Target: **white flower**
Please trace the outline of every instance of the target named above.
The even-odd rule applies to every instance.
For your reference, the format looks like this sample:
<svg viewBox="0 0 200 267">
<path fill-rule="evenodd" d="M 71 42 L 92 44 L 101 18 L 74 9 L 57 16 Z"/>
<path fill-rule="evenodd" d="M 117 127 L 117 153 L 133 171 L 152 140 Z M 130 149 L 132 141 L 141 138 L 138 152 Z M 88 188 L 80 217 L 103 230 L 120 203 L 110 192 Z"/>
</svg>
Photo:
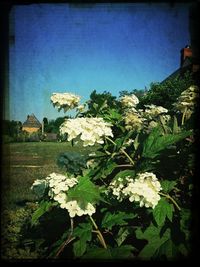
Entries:
<svg viewBox="0 0 200 267">
<path fill-rule="evenodd" d="M 191 115 L 194 111 L 195 106 L 197 105 L 197 101 L 199 97 L 199 90 L 198 86 L 190 86 L 189 88 L 182 92 L 180 96 L 178 97 L 177 102 L 173 104 L 176 110 L 182 113 L 185 113 L 186 117 L 186 119 L 189 119 Z"/>
<path fill-rule="evenodd" d="M 167 113 L 168 111 L 167 109 L 161 106 L 157 106 L 152 104 L 150 105 L 145 105 L 146 108 L 143 115 L 147 117 L 148 118 L 152 119 L 157 116 L 164 113 Z"/>
<path fill-rule="evenodd" d="M 97 156 L 96 155 L 96 153 L 94 152 L 90 153 L 89 152 L 89 157 Z"/>
<path fill-rule="evenodd" d="M 87 161 L 86 164 L 87 168 L 89 168 L 93 166 L 94 166 L 95 160 L 93 159 L 91 159 Z"/>
<path fill-rule="evenodd" d="M 83 112 L 85 108 L 85 106 L 83 105 L 79 105 L 77 108 L 77 109 L 79 112 Z"/>
<path fill-rule="evenodd" d="M 150 207 L 154 208 L 157 204 L 160 199 L 159 191 L 162 189 L 160 184 L 155 174 L 148 172 L 144 172 L 146 173 L 142 173 L 138 174 L 135 180 L 129 176 L 122 178 L 124 179 L 120 178 L 116 179 L 110 183 L 109 187 L 111 190 L 113 195 L 116 196 L 119 201 L 121 201 L 126 198 L 128 198 L 130 202 L 139 202 L 140 207 L 144 206 L 146 207 Z"/>
<path fill-rule="evenodd" d="M 90 203 L 88 203 L 86 207 L 85 213 L 89 215 L 90 216 L 94 213 L 95 213 L 96 210 L 94 206 Z"/>
<path fill-rule="evenodd" d="M 101 118 L 78 118 L 74 119 L 69 119 L 64 122 L 60 127 L 60 133 L 63 134 L 68 134 L 68 139 L 66 140 L 70 141 L 75 138 L 79 136 L 80 138 L 83 142 L 83 146 L 92 146 L 96 143 L 100 144 L 104 143 L 103 137 L 106 136 L 113 136 L 111 128 L 111 124 L 106 122 Z"/>
<path fill-rule="evenodd" d="M 59 194 L 54 196 L 54 200 L 58 202 L 60 204 L 65 204 L 67 200 L 67 195 L 64 193 L 59 193 Z"/>
<path fill-rule="evenodd" d="M 58 111 L 59 110 L 63 108 L 65 112 L 70 109 L 73 109 L 78 106 L 80 100 L 80 96 L 75 95 L 71 93 L 53 93 L 52 97 L 51 95 L 51 100 L 54 106 L 58 107 Z"/>
<path fill-rule="evenodd" d="M 132 108 L 133 106 L 133 108 L 139 103 L 139 99 L 133 94 L 131 95 L 126 95 L 122 97 L 121 98 L 121 102 L 124 107 Z"/>
<path fill-rule="evenodd" d="M 138 131 L 142 129 L 143 127 L 143 125 L 146 119 L 144 119 L 139 113 L 133 112 L 129 112 L 129 111 L 125 113 L 125 128 L 128 130 L 133 130 Z"/>
<path fill-rule="evenodd" d="M 75 216 L 80 208 L 79 207 L 76 200 L 72 201 L 70 201 L 66 203 L 65 207 L 68 211 L 69 212 L 69 216 L 72 218 L 75 217 Z"/>
<path fill-rule="evenodd" d="M 132 203 L 132 201 L 136 201 L 140 202 L 140 206 L 150 207 L 154 208 L 158 203 L 160 199 L 159 191 L 162 189 L 160 184 L 155 174 L 148 172 L 144 172 L 146 173 L 140 173 L 134 181 L 127 184 L 127 187 L 123 189 L 123 193 L 125 196 L 129 196 L 129 199 Z"/>
<path fill-rule="evenodd" d="M 61 208 L 66 209 L 68 210 L 69 214 L 70 217 L 72 218 L 76 216 L 76 215 L 80 216 L 84 215 L 88 215 L 87 214 L 91 216 L 96 210 L 94 206 L 90 203 L 88 203 L 85 209 L 81 209 L 76 200 L 72 200 L 74 201 L 69 201 L 66 203 L 61 205 Z"/>
</svg>

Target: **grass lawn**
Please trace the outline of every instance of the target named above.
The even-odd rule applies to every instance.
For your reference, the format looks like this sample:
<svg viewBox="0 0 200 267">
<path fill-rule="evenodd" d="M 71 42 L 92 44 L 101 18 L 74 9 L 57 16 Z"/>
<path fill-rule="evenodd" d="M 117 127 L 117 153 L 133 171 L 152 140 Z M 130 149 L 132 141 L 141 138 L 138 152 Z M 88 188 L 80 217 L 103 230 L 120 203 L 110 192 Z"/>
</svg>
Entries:
<svg viewBox="0 0 200 267">
<path fill-rule="evenodd" d="M 57 142 L 30 142 L 26 143 L 15 143 L 5 144 L 3 147 L 3 157 L 2 164 L 3 162 L 2 170 L 2 199 L 3 209 L 13 210 L 24 206 L 26 202 L 30 202 L 36 200 L 35 195 L 31 192 L 30 188 L 32 184 L 35 179 L 40 179 L 45 178 L 49 174 L 53 172 L 57 172 L 62 173 L 62 170 L 58 168 L 56 163 L 58 155 L 63 152 L 75 151 L 79 152 L 83 154 L 93 151 L 93 148 L 85 148 L 81 146 L 76 146 L 72 147 L 70 143 L 65 142 L 61 143 Z"/>
</svg>

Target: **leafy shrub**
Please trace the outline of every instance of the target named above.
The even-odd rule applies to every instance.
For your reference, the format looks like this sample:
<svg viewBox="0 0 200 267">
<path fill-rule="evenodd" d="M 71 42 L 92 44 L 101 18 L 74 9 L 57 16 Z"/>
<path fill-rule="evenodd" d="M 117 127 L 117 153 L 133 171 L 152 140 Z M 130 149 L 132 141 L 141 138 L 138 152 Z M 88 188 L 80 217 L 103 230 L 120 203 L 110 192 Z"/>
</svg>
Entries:
<svg viewBox="0 0 200 267">
<path fill-rule="evenodd" d="M 140 102 L 135 95 L 123 96 L 118 100 L 114 100 L 113 105 L 108 109 L 107 102 L 110 95 L 105 94 L 105 102 L 97 97 L 97 103 L 89 104 L 88 110 L 77 114 L 76 118 L 65 121 L 60 128 L 61 132 L 66 135 L 68 141 L 80 139 L 84 146 L 99 146 L 87 157 L 93 161 L 89 163 L 81 155 L 65 153 L 60 158 L 58 162 L 66 168 L 65 174 L 52 173 L 44 179 L 37 179 L 31 188 L 43 188 L 40 195 L 38 208 L 32 215 L 30 232 L 40 232 L 48 249 L 44 251 L 47 258 L 56 258 L 75 259 L 79 261 L 92 260 L 163 260 L 186 259 L 192 254 L 191 215 L 191 209 L 193 189 L 194 151 L 195 143 L 194 139 L 197 128 L 191 129 L 191 124 L 192 115 L 184 116 L 188 109 L 169 111 L 161 106 L 151 105 L 144 105 L 143 109 L 138 108 Z M 195 102 L 199 95 L 197 90 L 190 104 L 195 106 Z M 58 99 L 59 107 L 66 106 Z M 189 90 L 194 91 L 192 86 Z M 196 110 L 190 109 L 191 113 Z"/>
</svg>

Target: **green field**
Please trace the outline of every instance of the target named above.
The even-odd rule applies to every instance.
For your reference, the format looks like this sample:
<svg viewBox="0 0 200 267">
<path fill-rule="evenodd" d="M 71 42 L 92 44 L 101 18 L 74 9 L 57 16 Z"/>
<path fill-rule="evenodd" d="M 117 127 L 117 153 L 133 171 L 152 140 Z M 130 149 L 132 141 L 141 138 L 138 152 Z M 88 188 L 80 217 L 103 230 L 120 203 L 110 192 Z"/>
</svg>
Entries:
<svg viewBox="0 0 200 267">
<path fill-rule="evenodd" d="M 35 195 L 31 191 L 30 187 L 35 179 L 40 179 L 45 178 L 49 174 L 53 172 L 58 172 L 62 173 L 64 170 L 59 169 L 56 163 L 59 154 L 63 152 L 75 151 L 79 152 L 83 154 L 88 153 L 88 151 L 92 151 L 92 148 L 88 149 L 81 146 L 74 146 L 72 147 L 70 143 L 61 142 L 63 143 L 55 142 L 30 142 L 26 143 L 15 143 L 5 144 L 3 147 L 3 157 L 2 164 L 3 162 L 2 170 L 3 168 L 2 177 L 2 202 L 4 209 L 15 209 L 19 208 L 23 206 L 28 202 L 36 200 Z"/>
</svg>

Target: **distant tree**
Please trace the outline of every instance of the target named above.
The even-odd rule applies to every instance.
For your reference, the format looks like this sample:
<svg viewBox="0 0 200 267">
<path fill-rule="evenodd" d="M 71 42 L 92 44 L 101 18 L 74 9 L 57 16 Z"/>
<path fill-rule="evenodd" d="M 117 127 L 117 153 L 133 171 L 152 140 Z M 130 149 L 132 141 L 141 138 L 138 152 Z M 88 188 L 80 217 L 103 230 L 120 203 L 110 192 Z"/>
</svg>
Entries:
<svg viewBox="0 0 200 267">
<path fill-rule="evenodd" d="M 43 121 L 44 125 L 48 125 L 48 120 L 45 116 L 43 119 Z"/>
<path fill-rule="evenodd" d="M 104 91 L 103 93 L 97 93 L 95 89 L 91 94 L 88 103 L 88 110 L 85 114 L 89 113 L 91 115 L 96 116 L 96 114 L 100 114 L 104 112 L 104 110 L 111 109 L 117 107 L 118 103 L 115 96 L 114 96 L 109 92 Z"/>
<path fill-rule="evenodd" d="M 59 117 L 54 120 L 49 120 L 49 121 L 47 120 L 49 119 L 45 118 L 43 120 L 44 123 L 44 120 L 45 119 L 45 122 L 47 122 L 49 123 L 44 124 L 44 131 L 47 133 L 57 133 L 58 135 L 59 131 L 59 128 L 60 126 L 68 116 L 64 116 L 66 117 Z"/>
<path fill-rule="evenodd" d="M 11 120 L 13 121 L 5 120 L 3 122 L 3 134 L 15 138 L 16 138 L 18 134 L 19 135 L 22 130 L 22 125 L 21 121 L 19 121 Z"/>
<path fill-rule="evenodd" d="M 181 92 L 185 90 L 190 86 L 194 84 L 195 84 L 195 82 L 190 72 L 186 72 L 183 76 L 179 76 L 165 81 L 167 82 L 159 83 L 151 83 L 147 94 L 144 95 L 140 100 L 140 104 L 139 104 L 141 107 L 146 104 L 153 104 L 162 106 L 168 109 L 170 109 L 174 106 L 172 104 L 176 101 L 177 97 L 181 94 Z"/>
<path fill-rule="evenodd" d="M 55 127 L 59 132 L 59 129 L 60 125 L 64 122 L 66 118 L 69 118 L 66 116 L 64 117 L 60 117 L 56 118 L 55 122 L 54 123 Z"/>
<path fill-rule="evenodd" d="M 55 124 L 54 126 L 55 120 L 49 120 L 47 125 L 45 127 L 45 132 L 48 133 L 54 133 L 55 131 Z"/>
</svg>

